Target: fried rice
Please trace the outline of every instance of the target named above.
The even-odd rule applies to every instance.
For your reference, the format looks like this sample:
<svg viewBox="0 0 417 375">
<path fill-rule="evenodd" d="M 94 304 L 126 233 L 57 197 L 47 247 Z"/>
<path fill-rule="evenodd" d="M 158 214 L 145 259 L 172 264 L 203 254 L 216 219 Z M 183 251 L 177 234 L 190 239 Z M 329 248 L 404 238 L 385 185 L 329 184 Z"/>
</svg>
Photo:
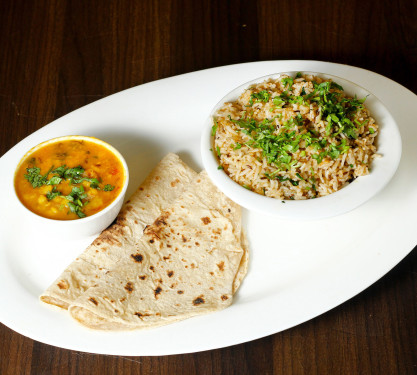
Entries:
<svg viewBox="0 0 417 375">
<path fill-rule="evenodd" d="M 236 101 L 225 103 L 217 112 L 213 118 L 213 151 L 218 155 L 220 166 L 230 178 L 246 188 L 259 194 L 283 200 L 300 200 L 320 197 L 336 192 L 357 178 L 369 174 L 372 161 L 377 155 L 376 138 L 380 129 L 364 105 L 366 98 L 354 98 L 347 96 L 342 87 L 335 82 L 315 76 L 298 74 L 294 77 L 285 75 L 256 84 L 246 89 Z"/>
</svg>

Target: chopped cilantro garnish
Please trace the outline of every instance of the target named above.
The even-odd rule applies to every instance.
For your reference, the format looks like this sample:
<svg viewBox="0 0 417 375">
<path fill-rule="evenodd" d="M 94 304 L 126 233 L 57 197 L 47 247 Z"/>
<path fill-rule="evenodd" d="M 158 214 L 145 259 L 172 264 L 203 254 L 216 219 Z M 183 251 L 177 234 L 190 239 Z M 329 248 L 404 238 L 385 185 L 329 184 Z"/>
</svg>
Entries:
<svg viewBox="0 0 417 375">
<path fill-rule="evenodd" d="M 115 186 L 109 185 L 111 184 L 106 184 L 103 189 L 105 191 L 110 191 L 114 190 Z"/>
<path fill-rule="evenodd" d="M 284 86 L 284 88 L 289 88 L 290 90 L 294 82 L 294 79 L 291 77 L 285 77 L 287 78 L 283 78 L 281 81 Z"/>
<path fill-rule="evenodd" d="M 58 191 L 55 186 L 54 186 L 52 190 L 46 194 L 46 198 L 49 200 L 51 200 L 61 195 L 61 192 Z"/>
<path fill-rule="evenodd" d="M 257 93 L 252 93 L 250 97 L 249 104 L 251 106 L 253 105 L 254 101 L 257 102 L 263 102 L 267 103 L 269 100 L 271 95 L 267 90 L 263 90 Z"/>
<path fill-rule="evenodd" d="M 71 193 L 65 197 L 68 201 L 68 205 L 70 209 L 71 212 L 76 213 L 78 217 L 82 218 L 86 216 L 84 212 L 82 211 L 82 207 L 86 204 L 82 201 L 87 198 L 87 194 L 85 193 L 84 188 L 81 184 L 80 186 L 74 186 L 72 189 Z"/>
<path fill-rule="evenodd" d="M 60 182 L 61 184 L 62 178 L 57 176 L 53 176 L 47 183 L 49 185 L 58 185 Z"/>
<path fill-rule="evenodd" d="M 240 143 L 236 143 L 234 146 L 234 150 L 240 149 L 242 146 Z"/>
<path fill-rule="evenodd" d="M 211 135 L 214 136 L 215 136 L 216 131 L 218 127 L 218 124 L 215 118 L 213 118 L 214 124 L 212 127 L 212 130 Z"/>
<path fill-rule="evenodd" d="M 273 104 L 277 107 L 281 107 L 287 102 L 279 96 L 277 96 L 272 99 Z"/>
<path fill-rule="evenodd" d="M 23 175 L 31 184 L 33 188 L 36 188 L 44 185 L 48 183 L 48 176 L 51 171 L 51 168 L 45 175 L 41 175 L 40 170 L 41 169 L 37 167 L 34 167 L 30 168 L 26 168 L 27 174 Z"/>
<path fill-rule="evenodd" d="M 31 184 L 34 189 L 45 185 L 52 185 L 54 188 L 45 194 L 47 199 L 51 200 L 59 196 L 65 197 L 71 212 L 76 213 L 80 218 L 86 216 L 82 210 L 82 208 L 88 201 L 82 182 L 86 181 L 90 183 L 90 188 L 100 190 L 100 181 L 96 178 L 83 177 L 85 170 L 80 166 L 73 168 L 67 168 L 65 164 L 57 168 L 51 167 L 49 171 L 43 175 L 42 175 L 39 167 L 34 166 L 34 159 L 29 162 L 33 167 L 26 169 L 27 173 L 24 176 Z M 56 188 L 63 180 L 67 180 L 73 186 L 70 195 L 65 196 Z M 116 187 L 108 184 L 103 187 L 103 191 L 111 191 Z M 51 178 L 47 179 L 52 172 L 53 176 Z"/>
</svg>

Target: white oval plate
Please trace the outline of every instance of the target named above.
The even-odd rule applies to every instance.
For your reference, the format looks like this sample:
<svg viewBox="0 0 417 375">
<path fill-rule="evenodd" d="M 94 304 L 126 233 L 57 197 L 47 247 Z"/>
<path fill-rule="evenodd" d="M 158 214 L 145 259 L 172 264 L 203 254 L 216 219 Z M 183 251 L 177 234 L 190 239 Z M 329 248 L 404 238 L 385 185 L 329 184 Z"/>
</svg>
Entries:
<svg viewBox="0 0 417 375">
<path fill-rule="evenodd" d="M 269 61 L 221 67 L 170 78 L 133 88 L 95 102 L 54 121 L 20 142 L 0 159 L 2 203 L 2 214 L 0 218 L 0 321 L 14 330 L 35 340 L 63 348 L 96 353 L 120 355 L 161 355 L 193 352 L 223 347 L 252 340 L 284 330 L 317 316 L 353 297 L 383 276 L 411 251 L 417 242 L 415 227 L 417 220 L 417 149 L 414 144 L 416 139 L 417 97 L 404 87 L 382 76 L 365 70 L 344 65 L 313 61 Z M 403 140 L 402 160 L 396 174 L 386 188 L 365 204 L 346 214 L 330 219 L 295 223 L 244 210 L 244 224 L 249 238 L 251 251 L 250 269 L 233 305 L 220 312 L 190 319 L 152 330 L 124 332 L 98 332 L 83 328 L 62 311 L 54 309 L 39 302 L 38 297 L 61 272 L 93 239 L 76 240 L 68 238 L 58 244 L 52 239 L 40 239 L 35 228 L 28 228 L 19 216 L 11 198 L 14 167 L 27 150 L 46 139 L 71 133 L 95 136 L 114 145 L 125 156 L 130 172 L 129 195 L 159 160 L 168 152 L 176 152 L 195 169 L 201 168 L 200 151 L 200 137 L 207 115 L 224 94 L 243 82 L 280 71 L 299 71 L 327 72 L 360 84 L 383 101 L 398 124 Z"/>
<path fill-rule="evenodd" d="M 366 202 L 384 188 L 395 174 L 401 158 L 401 137 L 396 122 L 382 102 L 374 95 L 360 86 L 338 76 L 315 72 L 302 71 L 303 74 L 314 75 L 324 79 L 330 79 L 343 87 L 346 94 L 352 97 L 366 98 L 365 105 L 380 127 L 380 131 L 377 139 L 378 151 L 383 157 L 375 159 L 372 163 L 370 174 L 356 179 L 347 186 L 332 194 L 317 199 L 286 201 L 260 195 L 246 189 L 234 181 L 222 170 L 218 169 L 219 163 L 217 157 L 213 151 L 213 139 L 212 135 L 213 117 L 224 103 L 236 101 L 241 94 L 252 85 L 271 79 L 277 80 L 283 74 L 294 77 L 298 72 L 283 72 L 261 77 L 241 85 L 225 95 L 213 109 L 207 119 L 202 133 L 201 144 L 202 162 L 210 177 L 222 192 L 237 203 L 248 209 L 284 219 L 308 220 L 328 218 L 348 212 Z"/>
</svg>

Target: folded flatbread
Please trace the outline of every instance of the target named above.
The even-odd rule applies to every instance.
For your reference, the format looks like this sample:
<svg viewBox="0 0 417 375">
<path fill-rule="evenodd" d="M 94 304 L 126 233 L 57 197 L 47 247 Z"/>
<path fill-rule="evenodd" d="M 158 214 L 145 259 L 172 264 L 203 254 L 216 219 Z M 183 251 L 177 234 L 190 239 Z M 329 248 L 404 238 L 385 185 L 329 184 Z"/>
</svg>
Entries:
<svg viewBox="0 0 417 375">
<path fill-rule="evenodd" d="M 116 236 L 106 243 L 123 247 L 122 256 L 118 258 L 117 265 L 103 276 L 91 287 L 70 304 L 69 309 L 71 316 L 87 327 L 112 330 L 148 328 L 154 327 L 225 308 L 232 303 L 233 295 L 246 273 L 248 256 L 245 241 L 242 248 L 241 214 L 240 207 L 225 196 L 213 185 L 205 172 L 201 172 L 189 185 L 183 194 L 172 204 L 162 211 L 159 217 L 145 229 L 142 237 L 130 237 L 129 241 L 120 241 Z M 127 234 L 124 227 L 120 227 L 120 237 L 124 238 L 130 236 L 130 229 Z"/>
<path fill-rule="evenodd" d="M 89 288 L 97 284 L 100 279 L 116 266 L 124 255 L 129 255 L 131 245 L 142 236 L 144 228 L 155 220 L 168 205 L 181 195 L 197 174 L 183 162 L 177 155 L 171 153 L 165 156 L 125 204 L 118 216 L 116 223 L 107 229 L 74 261 L 40 297 L 42 301 L 65 309 Z"/>
</svg>

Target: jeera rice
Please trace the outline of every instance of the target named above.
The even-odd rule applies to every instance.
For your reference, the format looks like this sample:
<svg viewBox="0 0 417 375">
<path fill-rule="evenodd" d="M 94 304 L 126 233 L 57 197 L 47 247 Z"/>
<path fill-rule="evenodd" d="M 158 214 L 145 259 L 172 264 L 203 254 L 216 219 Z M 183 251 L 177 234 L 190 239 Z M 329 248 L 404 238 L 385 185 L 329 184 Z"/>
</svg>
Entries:
<svg viewBox="0 0 417 375">
<path fill-rule="evenodd" d="M 325 80 L 317 76 L 297 74 L 294 78 L 283 74 L 277 79 L 270 79 L 250 87 L 234 102 L 225 103 L 217 112 L 213 118 L 214 149 L 219 159 L 220 164 L 219 169 L 224 169 L 228 176 L 244 187 L 259 194 L 283 200 L 295 200 L 315 198 L 327 195 L 337 191 L 351 182 L 357 177 L 369 174 L 372 161 L 377 155 L 375 142 L 379 128 L 364 105 L 366 98 L 347 97 L 341 86 L 331 80 Z"/>
</svg>

